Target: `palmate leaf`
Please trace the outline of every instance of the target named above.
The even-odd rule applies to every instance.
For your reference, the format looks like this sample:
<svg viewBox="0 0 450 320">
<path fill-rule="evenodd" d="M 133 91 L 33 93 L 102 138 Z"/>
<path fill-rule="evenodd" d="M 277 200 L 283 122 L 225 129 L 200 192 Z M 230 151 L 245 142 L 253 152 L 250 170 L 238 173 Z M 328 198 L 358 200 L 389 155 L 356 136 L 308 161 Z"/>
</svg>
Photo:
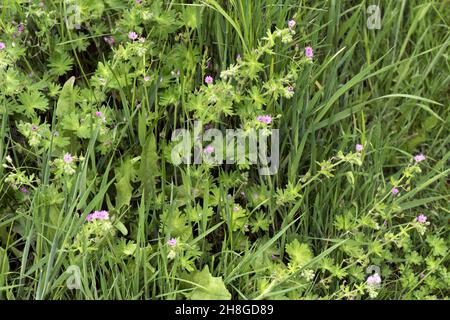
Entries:
<svg viewBox="0 0 450 320">
<path fill-rule="evenodd" d="M 0 76 L 0 83 L 3 89 L 2 90 L 5 95 L 12 95 L 17 93 L 23 90 L 23 85 L 21 83 L 21 79 L 19 74 L 16 70 L 12 68 L 8 68 L 8 70 L 1 75 Z"/>
<path fill-rule="evenodd" d="M 290 263 L 291 263 L 296 266 L 301 267 L 302 267 L 308 263 L 313 257 L 313 255 L 308 245 L 303 243 L 298 243 L 300 242 L 296 239 L 290 243 L 286 245 L 286 251 L 288 254 L 290 259 Z"/>
<path fill-rule="evenodd" d="M 63 75 L 72 69 L 73 61 L 72 57 L 69 56 L 66 52 L 62 51 L 61 52 L 57 52 L 50 57 L 48 65 L 51 74 L 57 76 L 61 76 Z"/>
<path fill-rule="evenodd" d="M 19 101 L 21 104 L 18 109 L 20 113 L 22 113 L 27 117 L 31 118 L 35 116 L 35 110 L 45 111 L 48 107 L 48 100 L 40 92 L 34 91 L 27 91 L 19 94 Z"/>
</svg>

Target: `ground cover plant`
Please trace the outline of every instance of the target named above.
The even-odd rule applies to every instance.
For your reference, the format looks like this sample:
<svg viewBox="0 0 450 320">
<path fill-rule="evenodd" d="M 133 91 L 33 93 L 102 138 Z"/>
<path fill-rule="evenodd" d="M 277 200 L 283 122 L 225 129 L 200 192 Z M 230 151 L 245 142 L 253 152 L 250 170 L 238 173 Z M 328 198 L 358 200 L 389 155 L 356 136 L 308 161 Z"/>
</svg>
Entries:
<svg viewBox="0 0 450 320">
<path fill-rule="evenodd" d="M 450 7 L 448 1 L 230 0 L 82 0 L 52 1 L 4 0 L 0 7 L 0 299 L 448 299 L 450 283 L 449 261 L 450 55 Z M 239 151 L 238 141 L 225 139 L 224 145 L 203 135 L 209 130 L 240 129 L 246 137 L 256 130 L 269 140 L 267 153 L 279 152 L 266 171 L 263 163 L 214 161 L 230 149 Z M 192 149 L 180 148 L 179 132 L 185 132 Z M 247 145 L 243 150 L 245 160 L 259 159 Z M 194 161 L 188 152 L 195 149 L 201 161 Z"/>
</svg>

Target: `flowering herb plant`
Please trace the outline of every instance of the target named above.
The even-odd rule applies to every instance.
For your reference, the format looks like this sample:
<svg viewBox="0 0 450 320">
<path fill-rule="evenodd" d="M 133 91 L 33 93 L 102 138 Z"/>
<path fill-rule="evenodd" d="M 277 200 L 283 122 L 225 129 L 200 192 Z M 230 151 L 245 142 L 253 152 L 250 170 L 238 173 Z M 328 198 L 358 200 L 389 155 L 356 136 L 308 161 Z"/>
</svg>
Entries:
<svg viewBox="0 0 450 320">
<path fill-rule="evenodd" d="M 450 285 L 449 260 L 449 130 L 448 55 L 446 51 L 450 32 L 443 12 L 449 12 L 443 1 L 423 4 L 418 0 L 387 4 L 382 30 L 367 30 L 364 3 L 356 6 L 319 0 L 304 6 L 293 0 L 218 1 L 108 0 L 33 0 L 2 7 L 0 34 L 0 299 L 446 299 Z M 73 265 L 81 269 L 79 290 L 72 290 L 68 271 Z M 260 170 L 270 164 L 275 170 Z"/>
</svg>

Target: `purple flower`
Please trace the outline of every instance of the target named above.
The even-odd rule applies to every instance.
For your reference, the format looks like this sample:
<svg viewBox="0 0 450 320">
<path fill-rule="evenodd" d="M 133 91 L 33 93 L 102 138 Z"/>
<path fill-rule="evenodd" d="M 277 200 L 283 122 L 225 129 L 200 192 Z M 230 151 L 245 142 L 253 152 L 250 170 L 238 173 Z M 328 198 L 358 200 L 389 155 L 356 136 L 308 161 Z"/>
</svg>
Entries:
<svg viewBox="0 0 450 320">
<path fill-rule="evenodd" d="M 269 124 L 272 122 L 272 117 L 269 115 L 265 115 L 261 116 L 257 116 L 256 120 L 262 123 Z"/>
<path fill-rule="evenodd" d="M 422 271 L 419 275 L 422 280 L 425 276 L 425 275 Z"/>
<path fill-rule="evenodd" d="M 22 193 L 27 194 L 28 194 L 28 189 L 25 187 L 21 187 L 20 190 Z"/>
<path fill-rule="evenodd" d="M 108 211 L 104 210 L 100 210 L 102 211 L 95 211 L 91 213 L 86 216 L 86 221 L 88 221 L 90 222 L 97 219 L 98 220 L 107 220 L 109 219 L 109 215 Z"/>
<path fill-rule="evenodd" d="M 96 117 L 101 117 L 102 116 L 102 112 L 100 111 L 96 111 L 95 113 Z"/>
<path fill-rule="evenodd" d="M 239 54 L 236 55 L 236 60 L 239 61 L 243 60 L 242 59 L 241 55 Z"/>
<path fill-rule="evenodd" d="M 394 195 L 394 196 L 398 194 L 399 193 L 399 189 L 395 187 L 394 186 L 391 190 L 392 195 Z"/>
<path fill-rule="evenodd" d="M 427 158 L 422 154 L 417 154 L 419 155 L 415 155 L 414 158 L 415 162 L 417 163 L 425 160 Z"/>
<path fill-rule="evenodd" d="M 104 210 L 100 210 L 102 211 L 95 211 L 93 214 L 93 218 L 100 220 L 105 220 L 109 219 L 109 215 L 108 211 Z"/>
<path fill-rule="evenodd" d="M 208 76 L 205 77 L 205 83 L 209 85 L 210 84 L 212 84 L 214 80 L 213 77 L 208 75 Z"/>
<path fill-rule="evenodd" d="M 130 33 L 129 31 L 128 38 L 131 40 L 136 40 L 138 37 L 137 33 L 133 31 L 131 31 Z"/>
<path fill-rule="evenodd" d="M 39 127 L 33 124 L 31 126 L 31 130 L 33 131 L 37 131 L 38 128 Z"/>
<path fill-rule="evenodd" d="M 367 278 L 367 281 L 366 281 L 368 285 L 373 287 L 374 286 L 378 286 L 381 282 L 381 277 L 376 273 Z"/>
<path fill-rule="evenodd" d="M 236 212 L 240 211 L 239 210 L 239 207 L 235 206 L 234 208 L 233 206 L 233 211 Z"/>
<path fill-rule="evenodd" d="M 175 247 L 177 245 L 177 241 L 176 238 L 172 238 L 167 241 L 167 245 L 171 247 Z"/>
<path fill-rule="evenodd" d="M 210 154 L 214 152 L 215 150 L 215 148 L 213 146 L 209 145 L 208 146 L 204 148 L 204 153 L 206 154 Z"/>
<path fill-rule="evenodd" d="M 17 28 L 17 30 L 19 33 L 23 33 L 25 28 L 23 23 L 22 22 L 20 23 L 19 24 Z"/>
<path fill-rule="evenodd" d="M 6 46 L 4 42 L 0 42 L 0 50 L 2 50 L 6 48 Z"/>
<path fill-rule="evenodd" d="M 295 21 L 291 19 L 291 20 L 288 21 L 288 25 L 289 29 L 293 29 L 295 27 L 296 23 Z"/>
<path fill-rule="evenodd" d="M 305 48 L 305 56 L 308 58 L 312 59 L 313 57 L 313 51 L 312 47 L 309 46 Z"/>
<path fill-rule="evenodd" d="M 355 148 L 357 152 L 360 152 L 364 149 L 362 144 L 356 144 Z"/>
<path fill-rule="evenodd" d="M 66 153 L 63 158 L 64 162 L 68 164 L 72 162 L 73 160 L 73 158 L 71 154 L 70 153 Z"/>
<path fill-rule="evenodd" d="M 142 2 L 142 0 L 136 0 L 136 2 L 135 0 L 136 4 L 141 4 Z"/>
<path fill-rule="evenodd" d="M 427 222 L 427 216 L 426 216 L 422 214 L 420 214 L 420 215 L 416 217 L 416 221 L 423 224 Z"/>
</svg>

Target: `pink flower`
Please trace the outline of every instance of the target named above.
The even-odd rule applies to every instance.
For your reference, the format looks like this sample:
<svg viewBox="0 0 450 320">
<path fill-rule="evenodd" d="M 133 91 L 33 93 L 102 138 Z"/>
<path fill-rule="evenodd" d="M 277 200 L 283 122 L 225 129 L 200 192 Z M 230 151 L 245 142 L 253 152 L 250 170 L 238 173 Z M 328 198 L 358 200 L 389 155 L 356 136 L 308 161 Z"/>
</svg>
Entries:
<svg viewBox="0 0 450 320">
<path fill-rule="evenodd" d="M 205 83 L 209 85 L 210 84 L 212 84 L 214 80 L 213 77 L 208 75 L 208 76 L 205 77 Z"/>
<path fill-rule="evenodd" d="M 68 164 L 72 162 L 73 160 L 73 158 L 71 154 L 70 153 L 66 153 L 63 158 L 64 162 Z"/>
<path fill-rule="evenodd" d="M 204 153 L 206 154 L 210 154 L 214 152 L 215 150 L 215 148 L 213 146 L 209 145 L 208 146 L 204 148 Z"/>
<path fill-rule="evenodd" d="M 101 117 L 102 116 L 102 112 L 100 111 L 96 111 L 95 113 L 96 117 Z"/>
<path fill-rule="evenodd" d="M 25 187 L 21 187 L 20 190 L 22 193 L 27 194 L 28 194 L 28 189 Z"/>
<path fill-rule="evenodd" d="M 0 50 L 2 50 L 6 48 L 6 46 L 4 42 L 0 42 Z"/>
<path fill-rule="evenodd" d="M 149 82 L 151 78 L 149 77 L 151 76 L 146 75 L 148 76 L 144 76 L 144 81 L 148 82 L 148 80 Z"/>
<path fill-rule="evenodd" d="M 40 7 L 44 7 L 44 5 L 45 5 L 43 1 L 40 1 L 39 4 Z"/>
<path fill-rule="evenodd" d="M 33 124 L 31 127 L 32 132 L 33 131 L 37 131 L 38 128 L 39 127 Z"/>
<path fill-rule="evenodd" d="M 136 4 L 141 4 L 142 0 L 136 0 L 136 2 L 135 0 Z"/>
<path fill-rule="evenodd" d="M 269 124 L 272 122 L 272 117 L 269 115 L 265 115 L 261 116 L 257 116 L 256 120 L 262 123 Z"/>
<path fill-rule="evenodd" d="M 425 160 L 427 158 L 422 154 L 417 154 L 419 155 L 415 155 L 414 158 L 414 159 L 417 163 Z"/>
<path fill-rule="evenodd" d="M 367 278 L 367 281 L 366 281 L 368 285 L 373 287 L 374 286 L 378 286 L 381 282 L 381 277 L 376 273 Z"/>
<path fill-rule="evenodd" d="M 312 59 L 313 57 L 313 51 L 312 47 L 309 46 L 305 48 L 305 56 L 308 58 Z"/>
<path fill-rule="evenodd" d="M 233 209 L 234 212 L 238 212 L 239 211 L 239 207 L 235 206 Z"/>
<path fill-rule="evenodd" d="M 93 217 L 96 219 L 101 220 L 105 220 L 109 219 L 109 215 L 108 211 L 104 210 L 100 210 L 102 211 L 96 211 L 93 213 Z"/>
<path fill-rule="evenodd" d="M 100 210 L 102 211 L 95 211 L 91 213 L 86 216 L 86 221 L 88 221 L 90 222 L 94 220 L 107 220 L 109 219 L 109 215 L 108 211 L 104 210 Z"/>
<path fill-rule="evenodd" d="M 416 221 L 423 224 L 426 223 L 427 219 L 427 216 L 426 216 L 422 214 L 420 214 L 420 215 L 416 217 Z"/>
<path fill-rule="evenodd" d="M 355 148 L 357 152 L 361 152 L 363 149 L 363 145 L 361 144 L 356 144 L 356 147 Z"/>
<path fill-rule="evenodd" d="M 394 186 L 391 190 L 392 195 L 394 195 L 394 196 L 398 194 L 399 193 L 399 189 L 395 187 Z"/>
<path fill-rule="evenodd" d="M 291 20 L 288 21 L 288 25 L 289 29 L 293 29 L 295 27 L 296 23 L 295 21 L 291 19 Z"/>
<path fill-rule="evenodd" d="M 167 243 L 168 246 L 172 247 L 176 246 L 177 242 L 176 238 L 172 238 L 168 240 Z"/>
<path fill-rule="evenodd" d="M 128 38 L 131 40 L 136 40 L 138 37 L 137 33 L 133 31 L 131 31 L 130 33 L 129 31 Z"/>
</svg>

